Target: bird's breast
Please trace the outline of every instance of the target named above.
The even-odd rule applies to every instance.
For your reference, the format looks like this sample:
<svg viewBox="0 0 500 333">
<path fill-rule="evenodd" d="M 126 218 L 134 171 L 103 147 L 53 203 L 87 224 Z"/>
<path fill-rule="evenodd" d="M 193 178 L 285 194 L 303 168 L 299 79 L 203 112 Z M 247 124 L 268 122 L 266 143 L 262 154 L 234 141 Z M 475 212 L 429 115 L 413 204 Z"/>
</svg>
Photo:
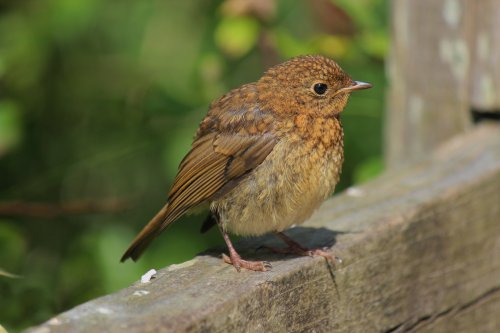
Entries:
<svg viewBox="0 0 500 333">
<path fill-rule="evenodd" d="M 236 187 L 221 198 L 211 203 L 211 208 L 219 214 L 222 223 L 229 232 L 242 235 L 258 235 L 273 231 L 281 231 L 295 224 L 299 224 L 305 221 L 324 200 L 332 193 L 339 178 L 343 161 L 342 129 L 338 120 L 325 119 L 317 120 L 313 119 L 305 120 L 296 117 L 282 127 L 290 126 L 290 130 L 283 134 L 279 142 L 263 163 L 241 181 Z"/>
</svg>

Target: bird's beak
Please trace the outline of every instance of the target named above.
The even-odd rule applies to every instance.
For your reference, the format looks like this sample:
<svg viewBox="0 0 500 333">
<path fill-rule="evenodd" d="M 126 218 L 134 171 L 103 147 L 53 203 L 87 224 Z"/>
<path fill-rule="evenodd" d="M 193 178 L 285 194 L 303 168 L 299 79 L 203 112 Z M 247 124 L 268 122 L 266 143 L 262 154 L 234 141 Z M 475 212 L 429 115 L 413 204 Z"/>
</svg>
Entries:
<svg viewBox="0 0 500 333">
<path fill-rule="evenodd" d="M 350 86 L 343 88 L 337 91 L 337 93 L 343 93 L 347 92 L 349 93 L 353 91 L 359 90 L 368 89 L 373 87 L 373 85 L 369 83 L 358 81 L 354 81 L 354 84 Z"/>
<path fill-rule="evenodd" d="M 339 94 L 346 93 L 350 93 L 357 90 L 369 89 L 369 88 L 373 87 L 373 85 L 369 83 L 358 81 L 353 81 L 354 83 L 353 85 L 337 90 L 334 95 L 335 96 Z"/>
</svg>

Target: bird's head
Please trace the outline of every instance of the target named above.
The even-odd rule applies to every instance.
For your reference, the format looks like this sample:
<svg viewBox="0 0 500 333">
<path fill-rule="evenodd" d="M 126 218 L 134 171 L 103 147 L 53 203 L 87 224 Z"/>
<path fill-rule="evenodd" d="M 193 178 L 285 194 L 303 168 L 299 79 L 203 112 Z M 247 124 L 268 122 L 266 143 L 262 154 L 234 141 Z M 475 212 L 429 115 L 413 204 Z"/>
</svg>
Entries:
<svg viewBox="0 0 500 333">
<path fill-rule="evenodd" d="M 371 84 L 352 80 L 340 67 L 335 61 L 321 56 L 309 55 L 295 58 L 269 69 L 257 83 L 262 101 L 278 113 L 293 113 L 320 114 L 324 115 L 339 114 L 344 108 L 352 91 L 371 88 Z"/>
</svg>

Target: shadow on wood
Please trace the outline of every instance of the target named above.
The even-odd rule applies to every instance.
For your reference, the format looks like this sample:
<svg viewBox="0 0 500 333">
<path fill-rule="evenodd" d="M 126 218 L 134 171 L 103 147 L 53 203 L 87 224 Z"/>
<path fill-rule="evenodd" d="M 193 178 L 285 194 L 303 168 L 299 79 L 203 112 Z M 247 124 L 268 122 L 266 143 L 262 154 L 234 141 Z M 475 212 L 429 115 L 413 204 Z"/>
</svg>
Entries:
<svg viewBox="0 0 500 333">
<path fill-rule="evenodd" d="M 276 260 L 281 260 L 287 257 L 301 257 L 292 254 L 288 255 L 278 254 L 271 251 L 265 247 L 282 248 L 286 248 L 285 243 L 275 236 L 270 234 L 258 237 L 250 237 L 241 239 L 236 243 L 236 247 L 239 254 L 246 259 L 271 261 Z M 331 247 L 335 245 L 337 236 L 348 232 L 338 232 L 323 227 L 317 228 L 302 226 L 297 227 L 286 230 L 285 234 L 304 247 L 309 248 L 316 248 Z M 222 253 L 227 253 L 227 248 L 222 246 L 202 252 L 200 255 L 209 255 L 220 259 Z"/>
</svg>

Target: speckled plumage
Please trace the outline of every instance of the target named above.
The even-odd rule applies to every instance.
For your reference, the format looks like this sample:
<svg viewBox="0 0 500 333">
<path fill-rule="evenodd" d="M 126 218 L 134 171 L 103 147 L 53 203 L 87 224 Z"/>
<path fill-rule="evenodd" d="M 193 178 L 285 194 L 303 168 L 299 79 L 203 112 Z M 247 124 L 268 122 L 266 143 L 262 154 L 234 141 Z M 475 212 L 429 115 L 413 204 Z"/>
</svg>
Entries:
<svg viewBox="0 0 500 333">
<path fill-rule="evenodd" d="M 282 231 L 294 224 L 299 224 L 305 221 L 322 202 L 332 193 L 339 178 L 343 157 L 342 128 L 340 122 L 337 118 L 316 118 L 308 117 L 302 120 L 298 115 L 288 133 L 283 133 L 273 150 L 263 162 L 240 182 L 237 187 L 211 203 L 211 209 L 218 213 L 222 226 L 232 233 L 245 236 L 252 235 L 259 235 L 273 231 Z"/>
<path fill-rule="evenodd" d="M 372 85 L 355 82 L 332 60 L 319 56 L 305 56 L 292 59 L 270 69 L 257 82 L 244 85 L 231 91 L 212 103 L 197 132 L 191 150 L 179 165 L 179 172 L 169 193 L 168 203 L 163 208 L 140 233 L 124 255 L 122 260 L 131 257 L 135 260 L 155 237 L 170 224 L 190 209 L 202 204 L 208 203 L 222 231 L 231 255 L 231 262 L 235 265 L 257 270 L 266 268 L 240 259 L 227 236 L 227 232 L 243 235 L 258 235 L 268 232 L 280 232 L 292 225 L 304 222 L 328 195 L 332 193 L 339 178 L 343 161 L 343 132 L 339 116 L 347 102 L 350 91 L 368 88 Z"/>
</svg>

